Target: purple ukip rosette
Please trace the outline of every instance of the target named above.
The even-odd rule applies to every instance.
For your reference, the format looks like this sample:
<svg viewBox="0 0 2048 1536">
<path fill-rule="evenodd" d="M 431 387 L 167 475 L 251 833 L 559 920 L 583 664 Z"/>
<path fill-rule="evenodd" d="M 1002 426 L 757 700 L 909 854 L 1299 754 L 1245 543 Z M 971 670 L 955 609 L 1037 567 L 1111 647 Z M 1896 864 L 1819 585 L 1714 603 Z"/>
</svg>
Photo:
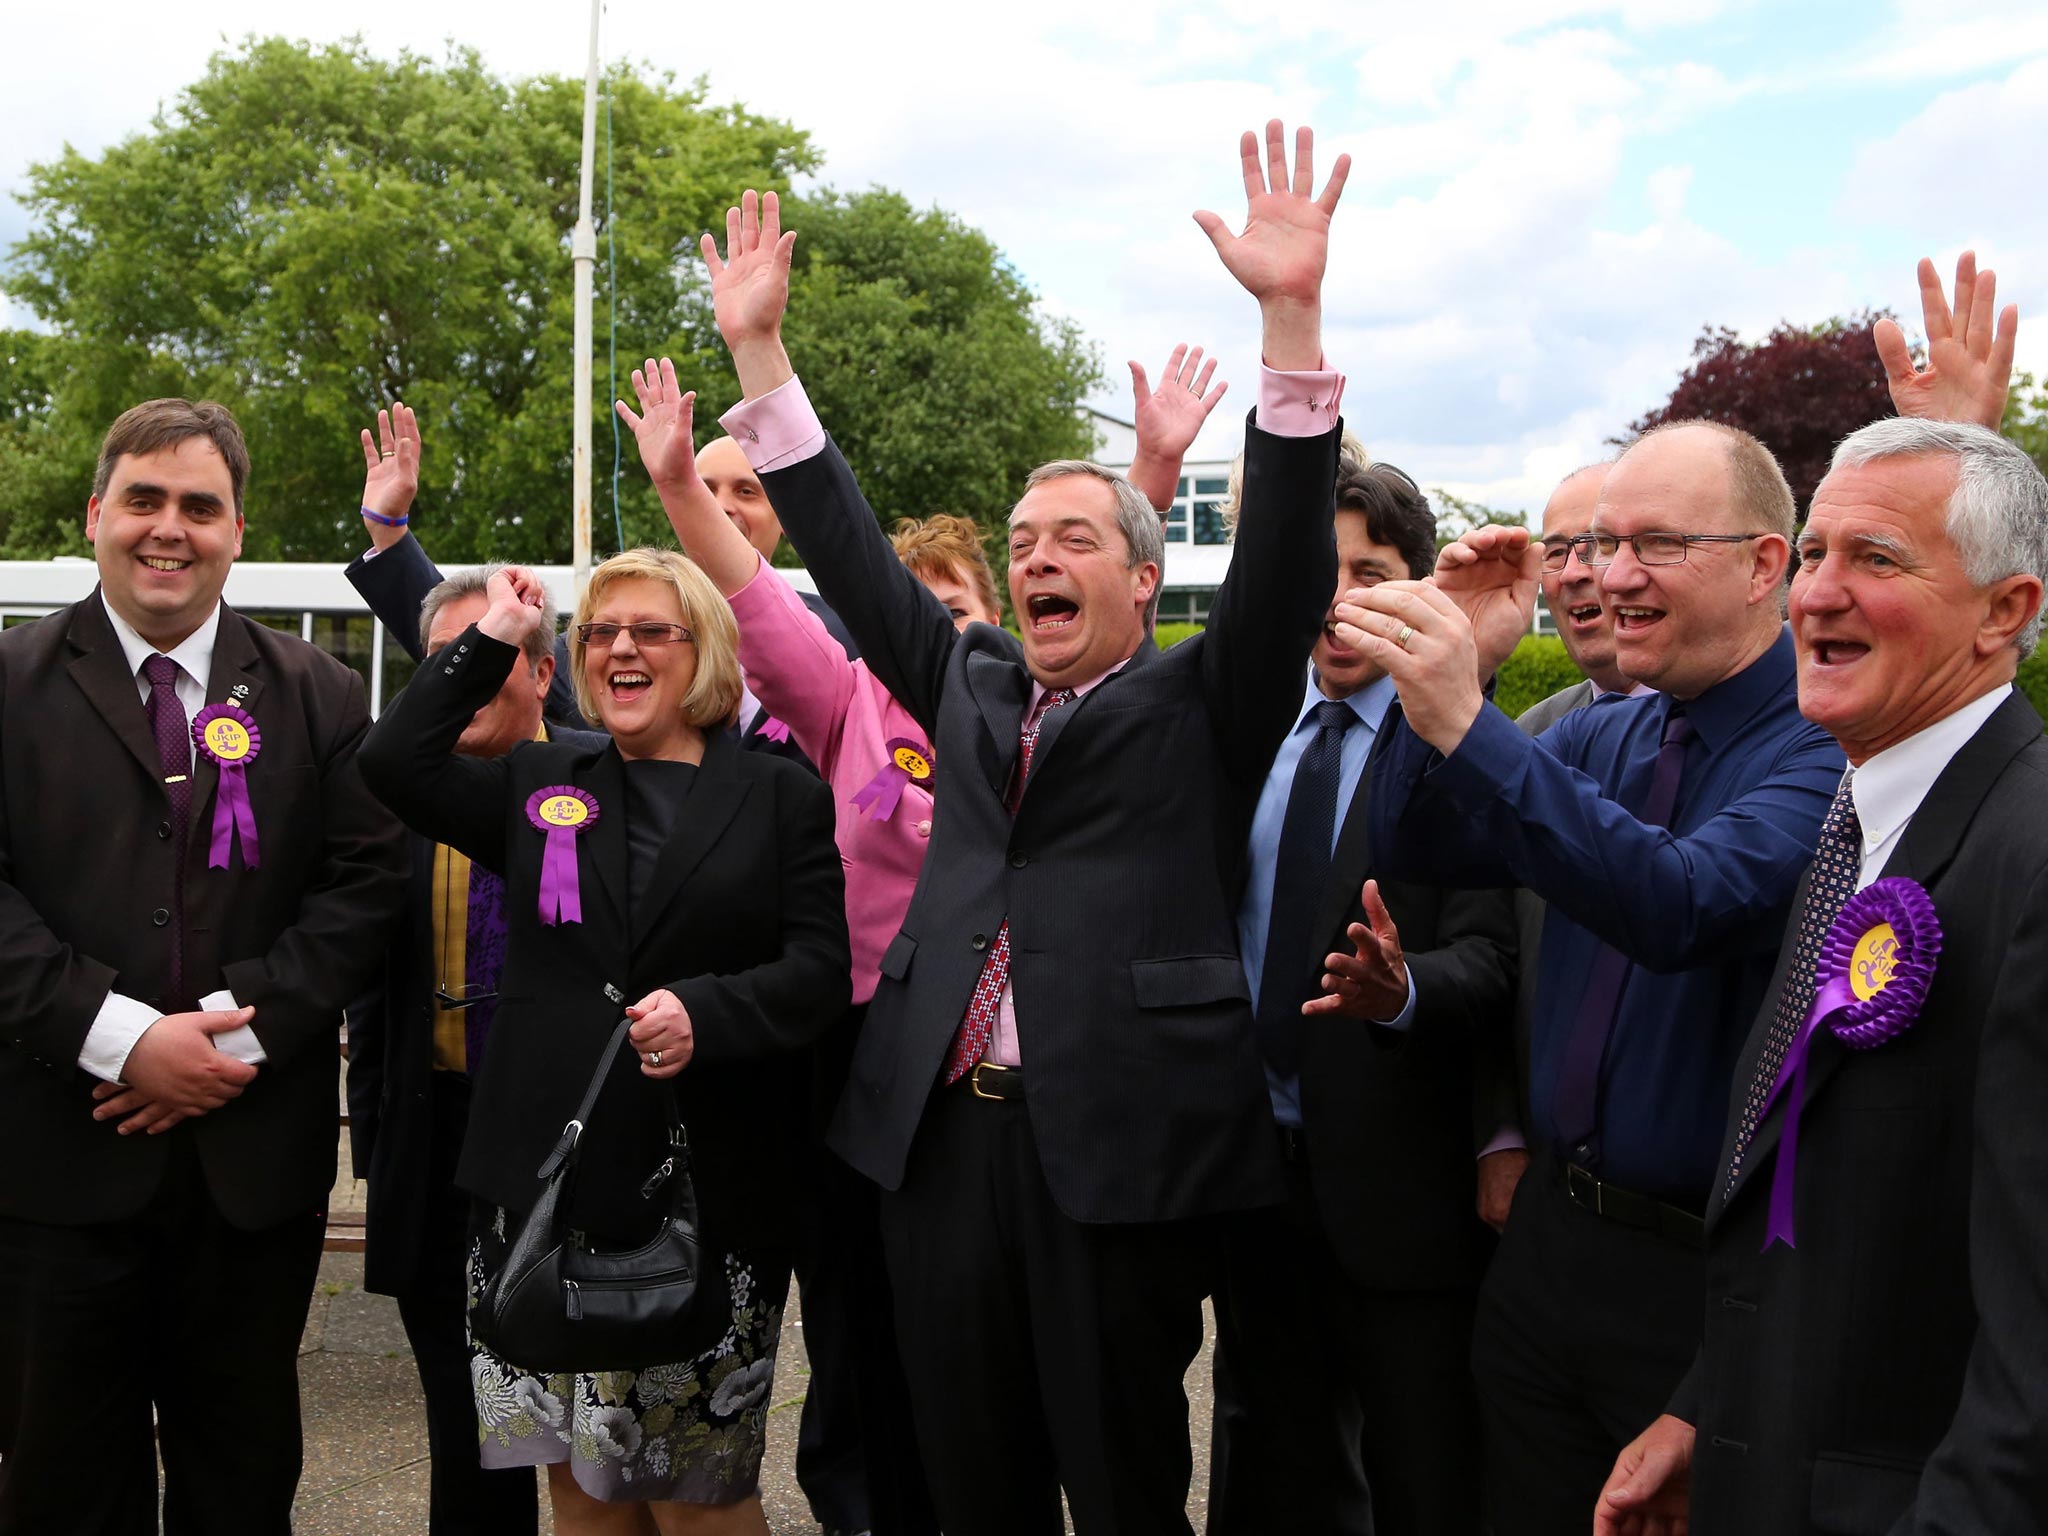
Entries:
<svg viewBox="0 0 2048 1536">
<path fill-rule="evenodd" d="M 930 792 L 935 772 L 933 756 L 927 747 L 912 739 L 896 738 L 886 742 L 888 759 L 878 773 L 852 797 L 852 804 L 875 820 L 886 821 L 893 817 L 905 788 L 914 783 Z"/>
<path fill-rule="evenodd" d="M 596 821 L 600 812 L 596 800 L 583 790 L 566 784 L 537 789 L 529 798 L 526 809 L 530 824 L 545 835 L 539 890 L 539 916 L 543 925 L 582 921 L 575 838 Z"/>
<path fill-rule="evenodd" d="M 1815 1001 L 1789 1047 L 1762 1111 L 1766 1114 L 1781 1092 L 1791 1088 L 1774 1171 L 1764 1251 L 1780 1239 L 1793 1248 L 1796 1145 L 1807 1061 L 1813 1036 L 1825 1024 L 1845 1046 L 1861 1050 L 1873 1049 L 1903 1032 L 1917 1020 L 1933 977 L 1943 938 L 1933 902 L 1919 882 L 1899 876 L 1879 880 L 1848 899 L 1830 930 L 1817 962 Z"/>
<path fill-rule="evenodd" d="M 209 857 L 209 868 L 229 868 L 231 850 L 238 838 L 245 869 L 260 868 L 260 846 L 246 779 L 246 767 L 260 755 L 261 735 L 255 719 L 236 704 L 221 702 L 204 707 L 193 719 L 191 729 L 196 748 L 218 766 L 218 783 Z"/>
</svg>

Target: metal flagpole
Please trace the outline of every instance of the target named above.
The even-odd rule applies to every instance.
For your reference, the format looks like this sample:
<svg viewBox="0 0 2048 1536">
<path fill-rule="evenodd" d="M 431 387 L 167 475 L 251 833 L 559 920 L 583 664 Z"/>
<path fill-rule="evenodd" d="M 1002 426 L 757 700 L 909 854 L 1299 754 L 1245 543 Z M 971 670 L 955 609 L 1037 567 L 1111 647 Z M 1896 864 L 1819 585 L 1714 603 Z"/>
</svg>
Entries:
<svg viewBox="0 0 2048 1536">
<path fill-rule="evenodd" d="M 597 246 L 592 217 L 592 193 L 598 76 L 599 20 L 602 0 L 591 0 L 588 56 L 583 120 L 579 216 L 571 237 L 574 272 L 574 353 L 573 524 L 572 565 L 576 595 L 579 599 L 588 582 L 591 565 L 593 285 Z"/>
</svg>

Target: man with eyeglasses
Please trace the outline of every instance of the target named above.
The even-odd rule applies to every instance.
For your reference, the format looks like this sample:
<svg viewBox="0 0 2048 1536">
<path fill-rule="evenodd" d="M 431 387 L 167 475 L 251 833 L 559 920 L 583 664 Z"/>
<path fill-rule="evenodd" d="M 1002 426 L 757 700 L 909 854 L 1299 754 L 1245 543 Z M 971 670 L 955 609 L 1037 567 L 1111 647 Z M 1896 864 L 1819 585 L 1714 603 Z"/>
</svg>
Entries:
<svg viewBox="0 0 2048 1536">
<path fill-rule="evenodd" d="M 1686 423 L 1646 435 L 1609 470 L 1590 529 L 1570 547 L 1596 569 L 1621 671 L 1659 693 L 1572 713 L 1534 741 L 1483 699 L 1482 687 L 1528 629 L 1544 554 L 1525 529 L 1483 528 L 1444 551 L 1432 584 L 1385 583 L 1338 607 L 1339 628 L 1391 672 L 1406 712 L 1376 769 L 1370 834 L 1384 875 L 1458 886 L 1522 885 L 1548 902 L 1531 1025 L 1531 1103 L 1537 1163 L 1520 1187 L 1482 1292 L 1473 1355 L 1483 1411 L 1490 1518 L 1500 1531 L 1580 1533 L 1618 1448 L 1661 1407 L 1698 1347 L 1702 1225 L 1741 1030 L 1764 992 L 1790 904 L 1843 767 L 1839 748 L 1799 716 L 1781 604 L 1793 525 L 1793 498 L 1771 454 L 1748 435 L 1715 423 Z"/>
<path fill-rule="evenodd" d="M 425 1399 L 430 1453 L 429 1529 L 433 1536 L 532 1532 L 538 1527 L 535 1479 L 529 1468 L 485 1470 L 479 1464 L 466 1332 L 464 1252 L 468 1201 L 453 1179 L 469 1116 L 470 1084 L 488 1041 L 506 951 L 502 882 L 453 849 L 408 833 L 411 867 L 405 906 L 388 946 L 385 972 L 376 990 L 348 1009 L 349 1057 L 347 1087 L 354 1172 L 368 1181 L 364 1288 L 396 1298 Z M 553 608 L 542 594 L 548 621 L 536 629 L 498 693 L 473 718 L 456 745 L 467 755 L 496 759 L 526 741 L 551 739 L 602 747 L 603 736 L 547 724 L 543 717 L 555 671 Z M 428 591 L 416 621 L 430 653 L 452 642 L 488 608 L 488 565 L 442 580 Z"/>
</svg>

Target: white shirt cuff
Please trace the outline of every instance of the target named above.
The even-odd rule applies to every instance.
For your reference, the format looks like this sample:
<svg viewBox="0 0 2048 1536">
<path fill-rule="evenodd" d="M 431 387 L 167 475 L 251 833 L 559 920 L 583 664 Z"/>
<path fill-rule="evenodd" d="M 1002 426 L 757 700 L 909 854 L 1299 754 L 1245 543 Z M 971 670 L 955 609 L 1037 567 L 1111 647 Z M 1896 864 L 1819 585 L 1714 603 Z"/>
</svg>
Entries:
<svg viewBox="0 0 2048 1536">
<path fill-rule="evenodd" d="M 1504 1151 L 1528 1149 L 1521 1127 L 1513 1122 L 1504 1123 L 1477 1155 L 1482 1158 Z"/>
<path fill-rule="evenodd" d="M 267 1055 L 252 1028 L 246 1025 L 213 1036 L 215 1049 L 249 1065 L 261 1065 L 267 1063 Z M 239 1007 L 230 990 L 220 989 L 199 999 L 199 1009 L 206 1011 L 232 1011 Z"/>
<path fill-rule="evenodd" d="M 79 1067 L 106 1082 L 119 1082 L 127 1057 L 142 1034 L 162 1016 L 156 1009 L 134 998 L 110 992 L 105 999 L 85 1040 L 78 1059 Z"/>
</svg>

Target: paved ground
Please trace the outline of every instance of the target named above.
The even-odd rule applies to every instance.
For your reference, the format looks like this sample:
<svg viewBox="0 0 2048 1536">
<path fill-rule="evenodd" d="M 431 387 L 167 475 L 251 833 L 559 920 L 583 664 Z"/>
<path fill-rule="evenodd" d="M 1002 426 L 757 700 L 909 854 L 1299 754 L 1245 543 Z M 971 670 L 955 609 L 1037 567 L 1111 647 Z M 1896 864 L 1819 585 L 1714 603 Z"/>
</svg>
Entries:
<svg viewBox="0 0 2048 1536">
<path fill-rule="evenodd" d="M 361 1257 L 338 1253 L 325 1256 L 301 1350 L 300 1373 L 305 1416 L 305 1466 L 293 1528 L 301 1536 L 423 1536 L 427 1528 L 428 1461 L 424 1418 L 411 1358 L 393 1301 L 361 1290 Z M 798 1296 L 792 1287 L 779 1359 L 762 1498 L 775 1536 L 809 1536 L 818 1529 L 795 1482 L 793 1464 L 798 1419 L 808 1376 Z M 1199 1531 L 1205 1507 L 1209 1414 L 1209 1342 L 1187 1376 L 1191 1421 L 1197 1428 L 1191 1518 Z M 337 1212 L 361 1209 L 362 1187 L 350 1178 L 345 1138 L 334 1205 Z M 551 1531 L 543 1500 L 542 1531 Z"/>
</svg>

